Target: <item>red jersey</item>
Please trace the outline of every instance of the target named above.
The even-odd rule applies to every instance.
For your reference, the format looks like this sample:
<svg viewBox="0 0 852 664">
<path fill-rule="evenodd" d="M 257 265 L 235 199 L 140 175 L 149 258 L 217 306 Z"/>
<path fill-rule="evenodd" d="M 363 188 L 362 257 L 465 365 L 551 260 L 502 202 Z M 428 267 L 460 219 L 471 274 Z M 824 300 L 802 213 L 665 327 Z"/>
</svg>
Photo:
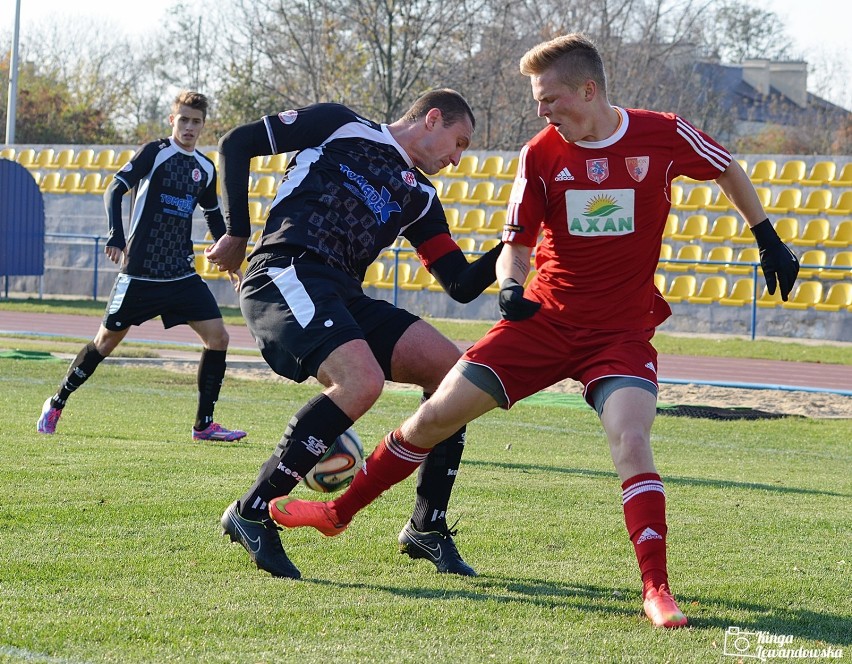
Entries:
<svg viewBox="0 0 852 664">
<path fill-rule="evenodd" d="M 666 219 L 670 210 L 670 184 L 676 176 L 685 175 L 697 180 L 715 180 L 733 160 L 729 152 L 702 132 L 675 114 L 616 108 L 623 120 L 616 133 L 603 141 L 568 143 L 550 126 L 540 131 L 521 151 L 503 236 L 505 242 L 535 246 L 541 229 L 542 238 L 536 250 L 535 265 L 538 273 L 527 289 L 526 296 L 542 303 L 542 314 L 553 314 L 578 326 L 599 329 L 644 329 L 658 326 L 672 312 L 653 283 Z"/>
</svg>

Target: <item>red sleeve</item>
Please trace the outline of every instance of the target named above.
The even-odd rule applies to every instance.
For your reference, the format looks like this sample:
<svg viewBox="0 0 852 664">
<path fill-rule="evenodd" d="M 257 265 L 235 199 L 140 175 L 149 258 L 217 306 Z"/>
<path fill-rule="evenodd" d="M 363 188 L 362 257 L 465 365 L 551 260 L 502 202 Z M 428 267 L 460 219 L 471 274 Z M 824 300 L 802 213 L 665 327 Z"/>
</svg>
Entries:
<svg viewBox="0 0 852 664">
<path fill-rule="evenodd" d="M 419 258 L 428 271 L 433 263 L 449 253 L 461 250 L 449 233 L 442 233 L 427 240 L 418 246 L 416 250 Z"/>
</svg>

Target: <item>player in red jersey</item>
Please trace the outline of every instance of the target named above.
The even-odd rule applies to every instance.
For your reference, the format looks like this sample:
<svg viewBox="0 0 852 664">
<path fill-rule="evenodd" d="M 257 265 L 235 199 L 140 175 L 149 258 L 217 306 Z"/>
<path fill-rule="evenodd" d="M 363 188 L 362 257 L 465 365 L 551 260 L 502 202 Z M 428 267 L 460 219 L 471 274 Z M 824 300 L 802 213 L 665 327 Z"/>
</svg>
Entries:
<svg viewBox="0 0 852 664">
<path fill-rule="evenodd" d="M 656 627 L 681 627 L 688 622 L 670 593 L 667 574 L 665 492 L 651 453 L 650 430 L 656 414 L 657 354 L 650 342 L 655 330 L 672 312 L 652 282 L 670 203 L 670 184 L 678 174 L 717 182 L 753 230 L 761 252 L 761 263 L 770 293 L 778 286 L 786 300 L 798 273 L 798 262 L 774 231 L 745 172 L 724 148 L 677 115 L 615 107 L 608 102 L 604 67 L 595 45 L 577 33 L 538 45 L 521 58 L 521 72 L 531 78 L 533 96 L 548 125 L 522 149 L 497 269 L 502 319 L 462 357 L 430 400 L 378 446 L 350 487 L 340 498 L 328 503 L 274 499 L 269 513 L 284 526 L 310 525 L 331 536 L 345 529 L 355 513 L 391 486 L 409 475 L 442 437 L 495 407 L 509 408 L 513 403 L 567 377 L 583 383 L 585 399 L 598 411 L 622 485 L 623 515 L 642 575 L 644 610 Z M 537 275 L 526 290 L 522 286 L 529 272 L 531 252 L 541 234 L 536 254 Z"/>
</svg>

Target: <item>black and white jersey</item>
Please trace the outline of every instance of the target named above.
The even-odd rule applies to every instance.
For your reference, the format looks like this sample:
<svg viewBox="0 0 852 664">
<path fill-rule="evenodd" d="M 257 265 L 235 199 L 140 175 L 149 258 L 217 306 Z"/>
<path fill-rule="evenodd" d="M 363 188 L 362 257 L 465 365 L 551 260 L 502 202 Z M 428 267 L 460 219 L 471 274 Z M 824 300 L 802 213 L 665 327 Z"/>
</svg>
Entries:
<svg viewBox="0 0 852 664">
<path fill-rule="evenodd" d="M 414 165 L 412 159 L 395 140 L 386 126 L 365 119 L 346 107 L 338 104 L 318 104 L 263 117 L 271 153 L 298 151 L 291 161 L 271 205 L 262 238 L 252 254 L 273 253 L 282 246 L 304 247 L 318 255 L 327 263 L 360 281 L 369 265 L 401 234 L 416 247 L 439 235 L 450 236 L 445 214 L 434 187 Z"/>
<path fill-rule="evenodd" d="M 212 161 L 198 151 L 189 152 L 181 148 L 169 137 L 145 144 L 115 176 L 131 193 L 130 221 L 126 244 L 127 262 L 120 271 L 134 277 L 156 280 L 170 280 L 184 278 L 195 273 L 192 239 L 192 216 L 196 205 L 201 205 L 210 226 L 213 211 L 221 219 L 216 191 L 216 170 Z M 112 238 L 109 244 L 124 247 L 121 218 L 115 219 L 108 203 L 107 210 Z M 224 234 L 224 222 L 220 221 L 222 229 L 217 229 L 218 235 Z"/>
</svg>

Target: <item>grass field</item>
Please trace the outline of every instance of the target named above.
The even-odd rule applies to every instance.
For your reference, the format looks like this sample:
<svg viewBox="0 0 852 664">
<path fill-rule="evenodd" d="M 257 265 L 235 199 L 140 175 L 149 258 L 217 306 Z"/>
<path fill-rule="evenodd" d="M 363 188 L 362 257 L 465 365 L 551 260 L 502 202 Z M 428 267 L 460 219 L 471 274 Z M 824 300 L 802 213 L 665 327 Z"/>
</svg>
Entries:
<svg viewBox="0 0 852 664">
<path fill-rule="evenodd" d="M 852 654 L 850 421 L 792 418 L 734 423 L 659 416 L 652 439 L 668 497 L 671 584 L 692 625 L 677 631 L 654 630 L 642 616 L 636 562 L 622 522 L 619 487 L 596 416 L 591 410 L 533 401 L 473 422 L 450 516 L 461 518 L 456 539 L 465 558 L 481 573 L 476 579 L 437 575 L 430 564 L 398 555 L 395 536 L 410 514 L 414 480 L 406 480 L 362 513 L 345 534 L 331 540 L 307 529 L 282 533 L 284 545 L 305 577 L 299 582 L 271 578 L 250 565 L 242 548 L 217 535 L 222 510 L 249 486 L 292 413 L 317 389 L 227 377 L 216 419 L 250 431 L 247 444 L 200 444 L 188 440 L 195 401 L 195 376 L 107 363 L 71 400 L 53 438 L 34 433 L 41 402 L 54 391 L 67 363 L 0 359 L 0 411 L 4 414 L 0 452 L 0 661 L 57 664 L 159 662 L 735 662 L 724 654 L 728 627 L 793 638 L 791 647 L 843 649 L 843 662 Z M 415 408 L 418 394 L 388 391 L 356 427 L 368 449 Z"/>
</svg>

